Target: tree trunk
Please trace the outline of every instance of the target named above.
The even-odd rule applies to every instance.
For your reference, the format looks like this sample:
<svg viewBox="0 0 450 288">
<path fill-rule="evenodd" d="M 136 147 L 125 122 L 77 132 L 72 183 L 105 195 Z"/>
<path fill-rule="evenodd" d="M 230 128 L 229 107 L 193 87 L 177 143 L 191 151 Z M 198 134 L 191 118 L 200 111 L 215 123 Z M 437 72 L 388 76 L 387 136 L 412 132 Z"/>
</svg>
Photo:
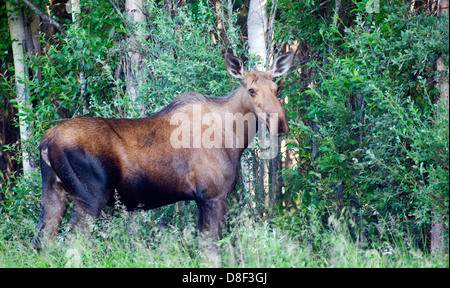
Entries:
<svg viewBox="0 0 450 288">
<path fill-rule="evenodd" d="M 16 1 L 8 1 L 7 4 L 9 25 L 11 38 L 13 42 L 12 46 L 14 62 L 15 78 L 15 83 L 17 96 L 17 100 L 19 119 L 20 138 L 22 146 L 22 157 L 23 175 L 28 176 L 35 172 L 36 169 L 31 165 L 30 153 L 26 150 L 26 144 L 32 133 L 31 129 L 32 129 L 26 121 L 26 115 L 31 108 L 31 103 L 29 100 L 29 96 L 25 88 L 26 70 L 24 50 L 24 46 L 26 48 L 24 19 L 21 7 L 19 8 Z"/>
<path fill-rule="evenodd" d="M 445 218 L 441 210 L 434 208 L 438 206 L 433 204 L 432 208 L 431 229 L 430 233 L 431 235 L 431 244 L 430 250 L 433 255 L 443 255 L 444 239 L 444 228 L 445 230 L 444 220 Z M 441 73 L 446 76 L 439 79 L 438 80 L 440 91 L 440 97 L 437 104 L 444 108 L 440 111 L 445 111 L 448 113 L 444 115 L 437 115 L 437 120 L 438 122 L 442 121 L 442 117 L 446 117 L 448 121 L 449 115 L 448 116 L 449 106 L 449 96 L 448 67 L 445 66 L 444 59 L 448 56 L 441 56 L 437 61 L 437 71 Z"/>
<path fill-rule="evenodd" d="M 256 62 L 254 66 L 257 70 L 265 71 L 264 70 L 267 61 L 266 44 L 266 34 L 268 21 L 267 10 L 267 0 L 251 0 L 250 2 L 247 22 L 248 30 L 248 36 L 249 54 L 256 57 Z"/>
<path fill-rule="evenodd" d="M 335 5 L 333 17 L 333 21 L 332 26 L 335 28 L 337 28 L 337 24 L 339 19 L 339 15 L 341 7 L 341 0 L 335 0 Z"/>
<path fill-rule="evenodd" d="M 438 0 L 438 5 L 437 10 L 438 15 L 442 14 L 450 12 L 449 11 L 449 0 Z"/>
<path fill-rule="evenodd" d="M 444 222 L 444 216 L 442 212 L 435 208 L 437 205 L 433 205 L 432 209 L 431 228 L 430 235 L 431 233 L 431 245 L 430 249 L 432 254 L 438 256 L 443 254 L 444 240 L 444 236 L 443 236 L 445 227 Z M 445 66 L 444 61 L 449 56 L 441 56 L 437 61 L 436 68 L 439 74 L 439 79 L 437 79 L 438 84 L 439 82 L 440 94 L 438 104 L 444 108 L 440 111 L 445 111 L 448 113 L 445 115 L 437 115 L 437 121 L 442 121 L 442 117 L 446 117 L 448 121 L 449 115 L 448 116 L 449 106 L 449 85 L 448 78 L 449 72 L 448 67 Z M 447 13 L 448 15 L 448 0 L 439 0 L 438 3 L 437 12 L 438 16 L 442 14 Z M 442 17 L 448 17 L 447 15 Z"/>
<path fill-rule="evenodd" d="M 70 0 L 68 4 L 70 5 L 70 11 L 71 12 L 67 11 L 72 14 L 72 22 L 76 22 L 78 15 L 81 11 L 80 6 L 80 0 Z"/>
<path fill-rule="evenodd" d="M 80 90 L 80 94 L 79 98 L 81 103 L 79 104 L 83 106 L 82 113 L 85 115 L 89 113 L 89 108 L 88 110 L 89 103 L 88 99 L 85 99 L 87 88 L 87 80 L 85 75 L 84 64 L 83 59 L 80 59 L 80 72 L 79 76 Z M 81 9 L 80 4 L 80 0 L 70 0 L 67 4 L 67 12 L 71 13 L 72 18 L 72 22 L 75 22 L 75 27 L 80 28 L 80 22 L 76 20 L 80 20 Z M 78 109 L 77 109 L 73 116 L 74 117 L 77 115 Z M 79 38 L 78 41 L 82 41 Z"/>
<path fill-rule="evenodd" d="M 250 2 L 247 23 L 248 43 L 249 47 L 248 51 L 251 56 L 255 57 L 256 62 L 250 64 L 250 70 L 253 68 L 259 70 L 264 71 L 267 57 L 266 52 L 266 39 L 265 39 L 267 27 L 267 0 L 251 0 Z M 258 184 L 264 183 L 265 175 L 267 175 L 267 171 L 265 163 L 261 165 L 256 153 L 251 153 L 247 155 L 244 154 L 241 160 L 241 167 L 243 182 L 245 189 L 255 195 L 255 199 L 258 199 L 257 190 L 266 190 Z M 252 176 L 252 168 L 250 163 L 254 163 L 254 168 L 259 167 L 256 170 L 262 169 L 262 173 L 255 172 Z M 259 175 L 258 174 L 262 175 L 257 179 L 253 179 Z M 253 185 L 252 182 L 256 182 Z"/>
<path fill-rule="evenodd" d="M 267 0 L 251 0 L 250 2 L 247 22 L 248 30 L 248 36 L 249 54 L 254 57 L 255 63 L 250 67 L 262 71 L 266 71 L 269 66 L 271 49 L 270 48 L 271 44 L 270 43 L 273 37 L 273 20 L 275 15 L 277 1 L 272 2 L 271 13 L 271 19 L 270 24 L 267 9 Z M 275 202 L 277 182 L 277 173 L 276 169 L 277 165 L 277 159 L 262 159 L 260 156 L 253 160 L 258 166 L 259 173 L 258 189 L 253 191 L 259 190 L 262 195 L 256 198 L 263 199 L 265 206 L 272 211 L 275 206 Z M 246 167 L 242 164 L 242 166 L 244 172 Z M 250 182 L 246 185 L 250 187 Z M 259 155 L 260 155 L 262 150 L 261 149 Z"/>
<path fill-rule="evenodd" d="M 223 21 L 224 15 L 221 2 L 220 0 L 214 0 L 210 1 L 214 9 L 214 12 L 213 12 L 216 22 L 217 35 L 218 39 L 216 41 L 214 33 L 213 35 L 213 40 L 215 45 L 218 43 L 223 44 L 221 45 L 225 46 L 223 42 L 225 41 L 225 37 Z"/>
<path fill-rule="evenodd" d="M 142 100 L 139 99 L 139 82 L 142 75 L 141 71 L 143 60 L 143 56 L 139 51 L 139 41 L 143 39 L 135 39 L 142 37 L 142 26 L 146 19 L 143 10 L 143 0 L 127 0 L 125 4 L 126 10 L 127 20 L 131 23 L 135 33 L 130 33 L 134 36 L 130 36 L 131 49 L 126 56 L 126 68 L 127 94 L 129 95 L 131 102 L 131 107 L 136 107 L 139 116 L 143 114 L 145 109 Z M 130 116 L 135 116 L 133 112 Z"/>
</svg>

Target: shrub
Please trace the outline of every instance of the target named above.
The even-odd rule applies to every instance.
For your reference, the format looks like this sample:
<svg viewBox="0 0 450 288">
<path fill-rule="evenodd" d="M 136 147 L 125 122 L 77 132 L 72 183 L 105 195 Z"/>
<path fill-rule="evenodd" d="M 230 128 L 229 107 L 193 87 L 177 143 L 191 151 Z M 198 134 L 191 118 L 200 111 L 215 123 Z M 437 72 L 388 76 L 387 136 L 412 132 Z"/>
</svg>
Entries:
<svg viewBox="0 0 450 288">
<path fill-rule="evenodd" d="M 448 55 L 448 17 L 437 18 L 422 14 L 409 15 L 406 9 L 397 3 L 391 7 L 382 6 L 383 13 L 370 15 L 365 12 L 362 2 L 356 10 L 355 24 L 342 30 L 323 35 L 327 47 L 335 47 L 329 58 L 309 62 L 308 67 L 317 73 L 309 87 L 302 81 L 292 81 L 289 112 L 292 117 L 293 135 L 297 141 L 289 145 L 297 150 L 297 166 L 287 172 L 293 173 L 289 189 L 293 192 L 295 201 L 302 209 L 312 205 L 322 212 L 324 224 L 332 213 L 340 214 L 345 209 L 356 224 L 350 231 L 354 238 L 374 241 L 385 236 L 391 238 L 414 235 L 414 244 L 427 250 L 430 223 L 431 207 L 439 207 L 439 215 L 446 215 L 445 220 L 448 226 L 449 179 L 448 174 L 448 118 L 436 116 L 449 114 L 447 109 L 435 104 L 439 96 L 435 83 L 437 78 L 436 61 L 441 55 Z M 391 217 L 399 225 L 391 226 L 391 234 L 380 235 L 377 224 L 389 225 Z"/>
</svg>

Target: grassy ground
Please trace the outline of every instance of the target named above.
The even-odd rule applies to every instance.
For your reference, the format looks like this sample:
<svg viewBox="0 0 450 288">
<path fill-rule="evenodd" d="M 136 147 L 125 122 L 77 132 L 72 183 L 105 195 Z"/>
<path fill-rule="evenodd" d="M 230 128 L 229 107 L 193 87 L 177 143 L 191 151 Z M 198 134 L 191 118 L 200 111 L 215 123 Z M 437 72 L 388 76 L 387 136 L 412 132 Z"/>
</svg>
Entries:
<svg viewBox="0 0 450 288">
<path fill-rule="evenodd" d="M 2 217 L 0 224 L 0 267 L 175 267 L 186 268 L 209 267 L 200 248 L 194 219 L 188 220 L 182 228 L 166 225 L 160 225 L 143 212 L 132 217 L 110 217 L 92 226 L 93 232 L 87 236 L 69 236 L 64 242 L 60 238 L 46 249 L 45 253 L 37 253 L 31 246 L 31 238 L 36 225 L 34 221 L 23 219 L 18 223 L 12 223 L 12 219 Z M 290 236 L 284 230 L 251 220 L 247 217 L 242 217 L 225 229 L 223 239 L 218 243 L 222 267 L 255 268 L 314 267 L 420 267 L 449 267 L 448 255 L 441 258 L 428 255 L 416 249 L 410 249 L 402 240 L 395 244 L 380 245 L 379 249 L 364 249 L 347 236 L 344 229 L 336 229 L 321 237 L 321 246 L 312 248 L 295 237 Z"/>
</svg>

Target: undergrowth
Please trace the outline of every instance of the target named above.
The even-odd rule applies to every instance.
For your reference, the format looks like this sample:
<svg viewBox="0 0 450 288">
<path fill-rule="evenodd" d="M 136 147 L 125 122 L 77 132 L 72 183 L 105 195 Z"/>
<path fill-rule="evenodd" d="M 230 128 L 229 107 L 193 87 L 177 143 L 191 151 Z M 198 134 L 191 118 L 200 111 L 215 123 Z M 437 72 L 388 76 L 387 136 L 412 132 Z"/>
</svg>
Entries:
<svg viewBox="0 0 450 288">
<path fill-rule="evenodd" d="M 6 215 L 1 215 L 0 235 L 10 235 L 0 240 L 0 267 L 37 267 L 41 268 L 84 267 L 97 267 L 108 268 L 112 267 L 183 268 L 210 267 L 199 243 L 199 238 L 194 217 L 186 218 L 183 226 L 162 221 L 159 213 L 153 211 L 129 213 L 121 211 L 113 216 L 109 215 L 91 225 L 91 232 L 85 235 L 69 233 L 64 240 L 61 235 L 52 243 L 47 245 L 44 251 L 38 252 L 30 245 L 36 223 L 30 219 L 24 218 L 21 223 L 15 223 Z M 379 245 L 364 246 L 349 235 L 347 226 L 343 220 L 330 217 L 328 224 L 332 227 L 326 234 L 317 235 L 312 242 L 289 234 L 285 229 L 254 217 L 244 208 L 237 216 L 227 222 L 223 230 L 223 237 L 218 243 L 221 260 L 221 267 L 254 268 L 323 267 L 362 267 L 367 268 L 386 267 L 399 268 L 449 267 L 448 255 L 443 257 L 433 257 L 415 248 L 409 246 L 408 239 L 400 239 L 393 243 L 379 243 Z"/>
</svg>

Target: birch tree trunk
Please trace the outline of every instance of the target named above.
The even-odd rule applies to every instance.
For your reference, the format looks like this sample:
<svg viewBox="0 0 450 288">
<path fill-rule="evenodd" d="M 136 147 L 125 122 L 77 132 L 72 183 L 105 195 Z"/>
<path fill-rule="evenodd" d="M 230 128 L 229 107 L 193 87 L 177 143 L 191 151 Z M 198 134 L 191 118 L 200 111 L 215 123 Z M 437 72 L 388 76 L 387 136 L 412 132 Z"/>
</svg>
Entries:
<svg viewBox="0 0 450 288">
<path fill-rule="evenodd" d="M 339 19 L 339 15 L 341 6 L 341 0 L 335 0 L 335 6 L 334 10 L 332 26 L 335 28 L 337 28 L 337 24 Z"/>
<path fill-rule="evenodd" d="M 430 234 L 431 238 L 430 250 L 433 255 L 443 255 L 444 239 L 444 231 L 445 227 L 444 222 L 444 216 L 441 211 L 436 210 L 436 205 L 433 205 L 432 209 L 431 228 Z M 450 118 L 448 114 L 449 108 L 449 84 L 448 79 L 449 71 L 444 62 L 448 62 L 448 56 L 441 56 L 437 61 L 436 68 L 438 72 L 439 77 L 436 81 L 439 83 L 440 95 L 438 102 L 439 105 L 443 107 L 442 111 L 447 111 L 447 115 L 437 115 L 437 121 L 442 121 L 442 117 Z M 441 17 L 448 17 L 449 5 L 449 0 L 438 0 L 437 15 L 448 14 Z"/>
<path fill-rule="evenodd" d="M 264 71 L 264 67 L 266 63 L 266 45 L 265 34 L 267 26 L 267 0 L 251 0 L 250 3 L 247 21 L 248 31 L 248 43 L 249 47 L 248 51 L 250 55 L 256 57 L 256 63 L 251 63 L 250 66 L 258 70 Z M 256 196 L 256 187 L 252 184 L 255 180 L 255 176 L 259 175 L 258 171 L 253 172 L 252 166 L 258 166 L 258 158 L 254 152 L 246 155 L 244 154 L 241 160 L 241 168 L 244 186 L 247 191 L 249 191 Z M 255 185 L 261 187 L 261 183 Z M 260 168 L 264 169 L 264 165 Z"/>
<path fill-rule="evenodd" d="M 251 0 L 250 2 L 247 22 L 248 30 L 248 36 L 249 54 L 256 57 L 257 61 L 254 66 L 258 70 L 264 71 L 265 66 L 267 62 L 266 35 L 268 19 L 267 12 L 267 0 Z"/>
<path fill-rule="evenodd" d="M 142 29 L 141 27 L 146 20 L 145 15 L 143 12 L 143 0 L 126 0 L 125 4 L 127 19 L 133 26 L 135 33 L 131 33 L 130 40 L 132 50 L 127 53 L 126 57 L 127 73 L 126 77 L 127 85 L 127 93 L 131 100 L 132 107 L 137 107 L 137 112 L 142 115 L 145 108 L 141 100 L 139 102 L 139 84 L 138 82 L 142 75 L 141 71 L 143 59 L 142 54 L 138 50 L 138 41 L 143 39 L 137 39 L 132 35 L 134 35 L 138 38 L 142 36 Z M 133 114 L 128 116 L 134 116 Z"/>
<path fill-rule="evenodd" d="M 70 13 L 72 13 L 72 22 L 76 22 L 77 18 L 81 11 L 80 8 L 80 0 L 70 0 L 70 4 L 71 8 L 70 9 Z"/>
<path fill-rule="evenodd" d="M 25 88 L 26 70 L 24 50 L 25 45 L 25 31 L 24 20 L 22 11 L 18 6 L 15 0 L 7 2 L 8 18 L 11 38 L 13 42 L 12 47 L 14 61 L 15 81 L 19 119 L 20 138 L 22 147 L 22 163 L 24 176 L 28 176 L 35 172 L 35 168 L 31 165 L 31 159 L 30 155 L 26 149 L 25 144 L 31 135 L 31 128 L 25 120 L 27 111 L 29 111 L 31 107 L 31 103 L 29 100 L 29 96 Z"/>
<path fill-rule="evenodd" d="M 89 104 L 88 99 L 85 99 L 85 97 L 87 89 L 87 81 L 85 72 L 84 67 L 84 62 L 81 58 L 80 61 L 80 68 L 79 81 L 81 86 L 80 87 L 80 102 L 82 106 L 83 104 L 83 108 L 82 110 L 84 115 L 88 114 L 89 113 L 89 109 L 88 108 Z M 76 26 L 75 27 L 79 28 L 81 23 L 76 21 L 80 19 L 81 12 L 80 1 L 81 0 L 71 0 L 66 4 L 70 6 L 68 10 L 68 12 L 72 14 L 72 22 L 74 22 Z M 74 117 L 76 116 L 77 112 L 72 116 Z M 78 39 L 79 42 L 82 39 Z"/>
<path fill-rule="evenodd" d="M 443 253 L 444 241 L 444 233 L 445 227 L 444 222 L 445 216 L 437 207 L 440 205 L 433 205 L 432 208 L 431 229 L 430 233 L 431 239 L 430 250 L 433 255 L 441 255 L 441 257 Z M 441 56 L 437 61 L 437 71 L 447 76 L 439 79 L 438 80 L 440 91 L 440 97 L 437 104 L 443 108 L 441 111 L 447 111 L 447 115 L 437 115 L 437 120 L 438 122 L 442 121 L 442 117 L 446 117 L 448 120 L 449 102 L 449 96 L 448 67 L 445 66 L 443 58 L 447 56 Z"/>
<path fill-rule="evenodd" d="M 266 34 L 268 29 L 267 0 L 250 0 L 247 22 L 248 32 L 248 51 L 251 57 L 254 57 L 255 62 L 250 64 L 250 68 L 262 71 L 266 70 L 268 62 L 266 39 Z M 255 195 L 257 199 L 261 199 L 267 207 L 269 204 L 268 190 L 269 188 L 269 179 L 268 175 L 269 169 L 269 160 L 265 159 L 260 160 L 257 153 L 252 153 L 253 156 L 243 157 L 241 164 L 244 186 L 249 191 Z M 252 168 L 249 164 L 252 163 L 257 168 L 253 176 L 251 172 Z M 261 193 L 261 196 L 256 195 L 258 191 Z M 255 181 L 254 177 L 258 177 L 257 181 Z M 255 185 L 251 185 L 253 181 Z"/>
</svg>

